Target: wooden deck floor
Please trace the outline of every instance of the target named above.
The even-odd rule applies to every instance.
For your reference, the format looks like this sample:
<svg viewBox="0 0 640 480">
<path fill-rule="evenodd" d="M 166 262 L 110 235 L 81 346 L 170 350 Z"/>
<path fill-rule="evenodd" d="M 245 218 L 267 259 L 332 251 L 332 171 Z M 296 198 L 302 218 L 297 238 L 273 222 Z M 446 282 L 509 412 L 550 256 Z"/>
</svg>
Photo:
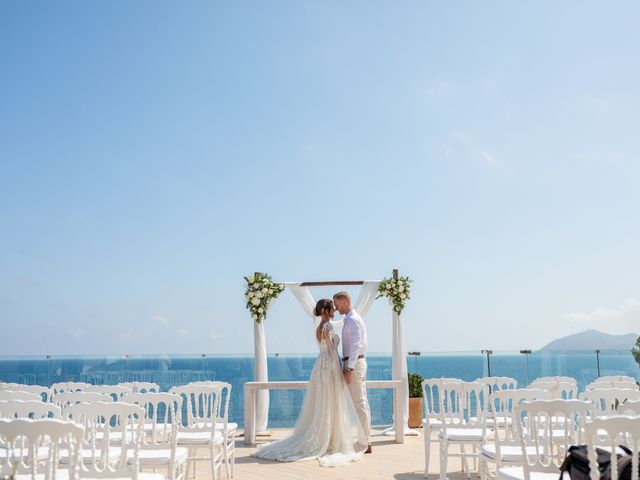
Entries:
<svg viewBox="0 0 640 480">
<path fill-rule="evenodd" d="M 404 480 L 424 480 L 424 446 L 422 437 L 408 436 L 405 444 L 395 444 L 393 437 L 375 435 L 372 439 L 373 453 L 365 455 L 363 460 L 343 467 L 329 468 L 320 467 L 317 461 L 285 463 L 268 461 L 254 458 L 249 456 L 254 447 L 245 447 L 241 438 L 237 440 L 235 480 L 265 480 L 269 479 L 286 480 L 328 479 L 363 480 L 393 479 Z M 429 480 L 437 480 L 439 476 L 438 442 L 432 442 Z M 466 480 L 466 476 L 461 473 L 460 459 L 451 459 L 449 467 L 449 480 Z M 199 462 L 197 473 L 197 480 L 211 480 L 207 462 Z M 258 441 L 272 441 L 282 438 L 288 434 L 290 430 L 273 430 L 273 437 L 260 437 Z"/>
</svg>

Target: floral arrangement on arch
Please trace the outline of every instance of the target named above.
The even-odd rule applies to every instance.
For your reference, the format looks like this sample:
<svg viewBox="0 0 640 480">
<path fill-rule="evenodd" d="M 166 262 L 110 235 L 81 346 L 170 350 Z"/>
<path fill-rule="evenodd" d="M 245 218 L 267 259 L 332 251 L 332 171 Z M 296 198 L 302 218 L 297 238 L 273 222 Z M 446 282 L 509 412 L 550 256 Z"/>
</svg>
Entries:
<svg viewBox="0 0 640 480">
<path fill-rule="evenodd" d="M 285 288 L 283 284 L 275 283 L 269 275 L 260 273 L 255 274 L 244 278 L 246 282 L 246 288 L 245 297 L 247 301 L 246 307 L 250 312 L 253 318 L 257 323 L 261 323 L 264 319 L 271 303 L 283 292 Z"/>
<path fill-rule="evenodd" d="M 410 297 L 410 285 L 413 281 L 407 276 L 395 278 L 395 277 L 382 279 L 378 286 L 378 298 L 383 297 L 389 297 L 394 309 L 397 313 L 401 313 Z"/>
</svg>

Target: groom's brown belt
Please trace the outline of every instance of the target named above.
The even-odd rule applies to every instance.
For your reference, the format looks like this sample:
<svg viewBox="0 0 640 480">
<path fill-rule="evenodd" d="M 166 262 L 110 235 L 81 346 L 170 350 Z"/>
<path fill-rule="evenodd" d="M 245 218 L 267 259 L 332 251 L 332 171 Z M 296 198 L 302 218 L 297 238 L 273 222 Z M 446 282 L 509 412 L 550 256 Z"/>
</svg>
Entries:
<svg viewBox="0 0 640 480">
<path fill-rule="evenodd" d="M 346 357 L 342 358 L 343 363 L 344 362 L 347 362 L 349 359 L 349 357 Z M 365 358 L 365 355 L 360 355 L 359 354 L 358 359 L 362 359 Z"/>
</svg>

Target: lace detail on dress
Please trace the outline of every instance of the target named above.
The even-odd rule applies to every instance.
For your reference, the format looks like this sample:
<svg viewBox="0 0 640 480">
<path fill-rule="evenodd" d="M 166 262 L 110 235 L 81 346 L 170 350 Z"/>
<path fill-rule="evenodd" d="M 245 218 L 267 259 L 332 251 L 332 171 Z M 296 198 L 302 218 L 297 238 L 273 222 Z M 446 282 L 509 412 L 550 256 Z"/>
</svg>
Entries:
<svg viewBox="0 0 640 480">
<path fill-rule="evenodd" d="M 357 428 L 349 412 L 348 397 L 343 380 L 338 350 L 340 339 L 335 332 L 332 324 L 328 320 L 321 329 L 320 352 L 316 360 L 310 376 L 308 389 L 293 433 L 285 439 L 265 445 L 251 455 L 256 457 L 281 461 L 297 461 L 319 459 L 322 466 L 334 466 L 343 465 L 359 459 L 362 454 L 362 450 L 355 451 L 354 446 L 357 442 Z"/>
</svg>

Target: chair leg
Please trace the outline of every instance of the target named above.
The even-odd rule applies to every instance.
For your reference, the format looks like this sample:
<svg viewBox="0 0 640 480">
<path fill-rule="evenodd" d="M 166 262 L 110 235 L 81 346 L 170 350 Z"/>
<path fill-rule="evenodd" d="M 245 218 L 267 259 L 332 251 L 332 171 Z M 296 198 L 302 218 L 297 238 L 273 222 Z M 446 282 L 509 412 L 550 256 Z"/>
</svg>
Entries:
<svg viewBox="0 0 640 480">
<path fill-rule="evenodd" d="M 468 480 L 472 479 L 471 478 L 470 472 L 468 464 L 468 460 L 466 454 L 464 446 L 464 444 L 461 444 L 461 458 L 463 465 L 463 471 L 467 471 L 466 472 Z"/>
<path fill-rule="evenodd" d="M 447 480 L 448 450 L 448 445 L 446 441 L 440 442 L 440 480 Z"/>
<path fill-rule="evenodd" d="M 425 460 L 424 477 L 427 478 L 428 474 L 430 457 L 431 441 L 430 436 L 430 432 L 428 431 L 428 427 L 424 427 L 427 429 L 423 432 L 424 438 L 424 448 Z"/>
<path fill-rule="evenodd" d="M 225 465 L 225 471 L 227 480 L 231 480 L 230 464 L 229 457 L 229 451 L 228 444 L 225 440 L 223 450 Z"/>
<path fill-rule="evenodd" d="M 216 461 L 215 451 L 215 447 L 213 445 L 209 447 L 210 453 L 210 461 L 212 473 L 212 478 L 213 480 L 217 480 Z"/>
</svg>

